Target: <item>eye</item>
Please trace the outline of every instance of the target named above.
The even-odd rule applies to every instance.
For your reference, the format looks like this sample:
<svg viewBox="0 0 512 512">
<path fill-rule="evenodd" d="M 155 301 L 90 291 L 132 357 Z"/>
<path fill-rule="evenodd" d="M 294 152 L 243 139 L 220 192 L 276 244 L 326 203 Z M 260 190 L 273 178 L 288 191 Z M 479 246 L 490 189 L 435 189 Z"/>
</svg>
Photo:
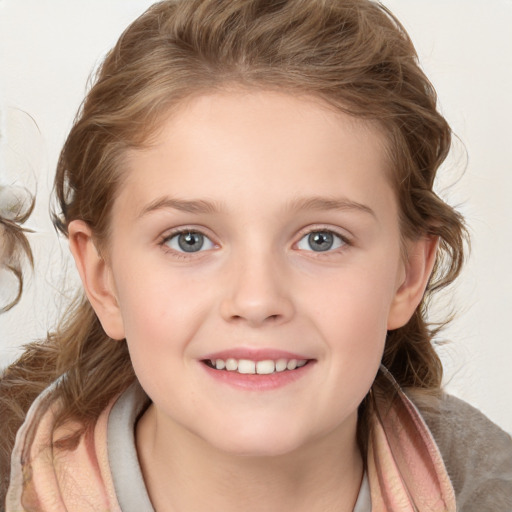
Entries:
<svg viewBox="0 0 512 512">
<path fill-rule="evenodd" d="M 213 249 L 215 246 L 213 242 L 207 237 L 201 233 L 193 231 L 183 231 L 167 237 L 163 242 L 168 247 L 178 252 L 183 252 L 190 253 Z"/>
<path fill-rule="evenodd" d="M 311 231 L 301 238 L 297 245 L 298 249 L 317 252 L 324 252 L 339 248 L 347 243 L 342 237 L 330 231 L 325 230 Z"/>
</svg>

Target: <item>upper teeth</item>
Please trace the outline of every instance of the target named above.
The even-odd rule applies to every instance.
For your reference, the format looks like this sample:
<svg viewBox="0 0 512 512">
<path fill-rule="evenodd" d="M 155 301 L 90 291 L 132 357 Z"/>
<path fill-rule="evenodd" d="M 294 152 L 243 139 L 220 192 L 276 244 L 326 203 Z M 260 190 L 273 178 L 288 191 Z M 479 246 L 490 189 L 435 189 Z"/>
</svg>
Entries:
<svg viewBox="0 0 512 512">
<path fill-rule="evenodd" d="M 210 360 L 211 365 L 218 370 L 236 371 L 242 374 L 270 374 L 276 372 L 281 372 L 287 370 L 292 370 L 304 366 L 308 360 L 286 359 L 254 361 L 253 360 L 228 358 L 227 360 L 219 359 L 214 359 Z"/>
</svg>

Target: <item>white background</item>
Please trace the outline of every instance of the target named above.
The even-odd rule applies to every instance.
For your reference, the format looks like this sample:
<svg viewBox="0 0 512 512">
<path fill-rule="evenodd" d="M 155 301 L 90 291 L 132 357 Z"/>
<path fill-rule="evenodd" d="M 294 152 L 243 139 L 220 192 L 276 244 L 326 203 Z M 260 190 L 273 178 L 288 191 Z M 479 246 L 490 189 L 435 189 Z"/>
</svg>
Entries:
<svg viewBox="0 0 512 512">
<path fill-rule="evenodd" d="M 440 193 L 466 215 L 473 239 L 471 257 L 457 286 L 438 308 L 443 313 L 454 305 L 458 316 L 443 336 L 451 341 L 440 349 L 445 366 L 446 384 L 449 391 L 475 405 L 506 430 L 512 433 L 512 343 L 508 323 L 512 313 L 512 274 L 510 270 L 512 250 L 512 35 L 512 0 L 388 0 L 385 4 L 399 17 L 415 42 L 422 64 L 438 91 L 441 109 L 462 142 L 457 143 L 439 182 Z M 149 0 L 0 0 L 0 184 L 17 183 L 37 192 L 37 207 L 28 224 L 35 232 L 31 237 L 36 259 L 35 272 L 28 275 L 26 291 L 21 303 L 10 312 L 0 316 L 0 366 L 14 359 L 21 344 L 42 336 L 51 328 L 77 281 L 75 271 L 68 257 L 66 241 L 58 241 L 49 219 L 48 202 L 57 156 L 85 90 L 89 74 L 126 25 L 151 4 Z M 0 274 L 0 298 L 6 299 L 13 283 L 6 274 Z"/>
</svg>

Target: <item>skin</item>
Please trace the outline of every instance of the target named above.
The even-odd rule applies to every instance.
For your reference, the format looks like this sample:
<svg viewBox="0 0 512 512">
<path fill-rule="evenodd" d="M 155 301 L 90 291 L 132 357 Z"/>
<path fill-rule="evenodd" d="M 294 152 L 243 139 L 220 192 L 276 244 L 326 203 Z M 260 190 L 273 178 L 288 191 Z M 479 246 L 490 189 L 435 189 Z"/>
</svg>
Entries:
<svg viewBox="0 0 512 512">
<path fill-rule="evenodd" d="M 89 227 L 80 220 L 69 225 L 71 247 L 89 298 L 108 334 L 115 339 L 126 338 L 137 377 L 153 403 L 136 426 L 137 448 L 149 494 L 157 510 L 239 510 L 242 502 L 244 510 L 352 510 L 362 478 L 362 461 L 356 442 L 357 408 L 371 386 L 380 363 L 387 331 L 405 324 L 421 300 L 434 260 L 435 241 L 423 238 L 407 242 L 404 258 L 396 198 L 389 182 L 384 138 L 376 127 L 332 110 L 315 99 L 265 91 L 231 91 L 192 99 L 165 121 L 150 148 L 127 154 L 126 176 L 112 210 L 112 233 L 106 253 L 97 253 Z M 302 377 L 277 389 L 267 390 L 240 389 L 211 378 L 202 361 L 207 354 L 239 347 L 277 349 L 303 354 L 311 361 Z M 185 228 L 208 236 L 201 252 L 180 252 L 175 230 Z M 319 252 L 307 242 L 309 231 L 335 233 L 333 249 Z"/>
</svg>

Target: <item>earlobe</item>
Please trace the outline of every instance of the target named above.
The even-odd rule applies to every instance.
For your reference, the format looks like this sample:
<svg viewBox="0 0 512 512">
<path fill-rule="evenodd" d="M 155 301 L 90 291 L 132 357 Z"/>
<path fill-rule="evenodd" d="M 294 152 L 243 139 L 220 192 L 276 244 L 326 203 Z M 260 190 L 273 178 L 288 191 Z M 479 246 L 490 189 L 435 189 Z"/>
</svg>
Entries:
<svg viewBox="0 0 512 512">
<path fill-rule="evenodd" d="M 398 287 L 389 312 L 387 329 L 391 330 L 399 328 L 403 326 L 407 323 L 422 300 L 427 285 L 435 262 L 438 245 L 438 241 L 437 237 L 423 237 L 418 240 L 411 242 L 408 246 L 404 277 Z"/>
<path fill-rule="evenodd" d="M 102 256 L 95 245 L 91 230 L 85 221 L 76 220 L 69 223 L 68 230 L 70 248 L 87 296 L 101 323 L 107 335 L 114 339 L 124 339 L 124 327 L 110 268 L 107 262 Z"/>
</svg>

